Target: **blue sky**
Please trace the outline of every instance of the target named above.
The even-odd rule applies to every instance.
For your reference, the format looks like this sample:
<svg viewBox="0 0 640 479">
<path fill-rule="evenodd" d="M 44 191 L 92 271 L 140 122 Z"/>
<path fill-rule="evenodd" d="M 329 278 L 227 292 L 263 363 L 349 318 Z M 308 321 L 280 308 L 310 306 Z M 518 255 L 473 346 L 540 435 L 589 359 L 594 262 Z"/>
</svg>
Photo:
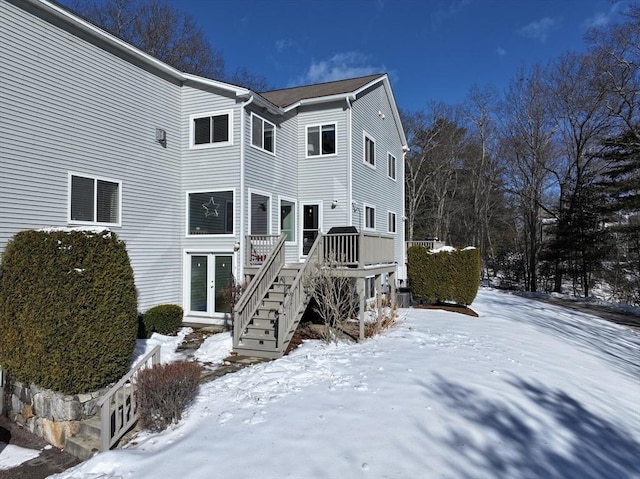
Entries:
<svg viewBox="0 0 640 479">
<path fill-rule="evenodd" d="M 589 26 L 602 25 L 619 17 L 619 12 L 628 5 L 628 0 L 284 0 L 168 0 L 174 5 L 191 13 L 205 32 L 211 44 L 222 52 L 229 71 L 241 66 L 266 77 L 276 89 L 381 72 L 389 73 L 397 103 L 401 108 L 412 110 L 423 108 L 432 100 L 453 103 L 462 101 L 472 85 L 493 85 L 502 91 L 520 67 L 548 61 L 569 50 L 584 50 L 583 35 Z"/>
</svg>

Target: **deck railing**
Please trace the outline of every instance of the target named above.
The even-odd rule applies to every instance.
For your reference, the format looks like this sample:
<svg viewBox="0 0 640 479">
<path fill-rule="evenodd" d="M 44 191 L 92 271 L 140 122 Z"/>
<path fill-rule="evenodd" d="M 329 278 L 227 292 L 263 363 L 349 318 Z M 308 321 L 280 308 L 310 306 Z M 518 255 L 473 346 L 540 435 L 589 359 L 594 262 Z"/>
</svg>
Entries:
<svg viewBox="0 0 640 479">
<path fill-rule="evenodd" d="M 342 265 L 362 268 L 369 265 L 380 264 L 390 264 L 395 262 L 394 245 L 394 238 L 387 236 L 365 232 L 363 233 L 334 233 L 322 235 L 323 239 L 322 251 L 324 256 L 322 260 Z"/>
<path fill-rule="evenodd" d="M 284 247 L 286 235 L 282 234 L 270 251 L 262 250 L 260 251 L 266 251 L 265 256 L 260 258 L 260 262 L 254 264 L 262 264 L 262 266 L 256 275 L 249 283 L 247 288 L 234 308 L 234 345 L 238 344 L 242 333 L 248 325 L 260 304 L 266 292 L 280 272 L 285 263 L 285 252 Z M 247 249 L 251 251 L 255 236 L 249 236 L 247 239 Z M 271 236 L 263 236 L 261 241 L 266 242 L 263 244 L 270 244 Z M 249 259 L 253 256 L 249 254 Z"/>
<path fill-rule="evenodd" d="M 160 345 L 156 347 L 146 355 L 119 381 L 103 396 L 99 400 L 97 404 L 100 409 L 101 434 L 100 445 L 100 451 L 109 450 L 135 423 L 139 417 L 136 406 L 135 387 L 135 380 L 140 370 L 150 367 L 160 363 Z"/>
<path fill-rule="evenodd" d="M 248 235 L 246 242 L 247 247 L 245 249 L 245 264 L 254 266 L 261 265 L 264 261 L 269 253 L 273 250 L 274 246 L 278 243 L 280 236 L 276 235 Z"/>
<path fill-rule="evenodd" d="M 419 246 L 424 247 L 430 249 L 436 249 L 445 246 L 444 242 L 436 240 L 426 240 L 422 241 L 406 241 L 406 247 L 407 249 L 413 246 Z"/>
</svg>

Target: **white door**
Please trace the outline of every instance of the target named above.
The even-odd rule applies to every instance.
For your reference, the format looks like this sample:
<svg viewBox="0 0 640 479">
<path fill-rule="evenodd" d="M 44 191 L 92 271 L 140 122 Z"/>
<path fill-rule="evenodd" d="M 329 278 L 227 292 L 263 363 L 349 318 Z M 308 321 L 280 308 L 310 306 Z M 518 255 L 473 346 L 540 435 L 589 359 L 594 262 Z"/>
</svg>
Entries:
<svg viewBox="0 0 640 479">
<path fill-rule="evenodd" d="M 187 276 L 185 309 L 189 315 L 212 317 L 221 317 L 230 312 L 230 308 L 226 290 L 231 285 L 233 268 L 233 256 L 229 254 L 201 253 L 188 253 L 187 258 Z"/>
</svg>

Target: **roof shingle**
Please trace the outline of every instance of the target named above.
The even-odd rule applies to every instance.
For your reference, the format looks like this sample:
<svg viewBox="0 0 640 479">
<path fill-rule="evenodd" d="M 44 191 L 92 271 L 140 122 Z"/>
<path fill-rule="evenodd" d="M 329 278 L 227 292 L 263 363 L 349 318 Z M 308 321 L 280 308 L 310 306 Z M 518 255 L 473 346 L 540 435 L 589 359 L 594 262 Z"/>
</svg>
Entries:
<svg viewBox="0 0 640 479">
<path fill-rule="evenodd" d="M 260 93 L 260 95 L 272 103 L 280 107 L 286 107 L 302 100 L 350 93 L 356 91 L 371 82 L 385 75 L 383 74 L 376 74 L 367 76 L 318 84 L 276 90 Z"/>
</svg>

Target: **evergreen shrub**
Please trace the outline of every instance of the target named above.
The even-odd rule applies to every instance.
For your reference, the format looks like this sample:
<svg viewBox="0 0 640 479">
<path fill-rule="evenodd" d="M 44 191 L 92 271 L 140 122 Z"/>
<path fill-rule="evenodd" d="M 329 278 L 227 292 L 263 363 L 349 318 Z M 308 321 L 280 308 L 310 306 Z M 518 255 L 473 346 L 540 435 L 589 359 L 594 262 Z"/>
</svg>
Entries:
<svg viewBox="0 0 640 479">
<path fill-rule="evenodd" d="M 157 365 L 142 370 L 138 373 L 136 381 L 136 396 L 141 428 L 157 432 L 165 429 L 170 423 L 179 421 L 185 408 L 195 400 L 198 391 L 201 368 L 196 362 L 179 362 Z"/>
<path fill-rule="evenodd" d="M 97 390 L 120 378 L 128 370 L 135 345 L 137 329 L 137 302 L 134 278 L 125 245 L 112 231 L 21 231 L 8 242 L 0 264 L 0 362 L 17 380 L 67 394 L 74 394 Z"/>
<path fill-rule="evenodd" d="M 183 310 L 179 305 L 171 304 L 162 304 L 154 307 L 145 312 L 143 316 L 143 321 L 146 337 L 150 337 L 155 332 L 165 335 L 175 335 L 182 322 L 183 316 Z"/>
<path fill-rule="evenodd" d="M 474 248 L 467 248 L 460 250 L 432 252 L 426 248 L 418 246 L 408 248 L 407 254 L 408 260 L 407 271 L 412 293 L 414 299 L 432 304 L 450 302 L 460 305 L 466 306 L 472 303 L 477 293 L 480 284 L 481 274 L 481 263 L 479 250 Z"/>
</svg>

